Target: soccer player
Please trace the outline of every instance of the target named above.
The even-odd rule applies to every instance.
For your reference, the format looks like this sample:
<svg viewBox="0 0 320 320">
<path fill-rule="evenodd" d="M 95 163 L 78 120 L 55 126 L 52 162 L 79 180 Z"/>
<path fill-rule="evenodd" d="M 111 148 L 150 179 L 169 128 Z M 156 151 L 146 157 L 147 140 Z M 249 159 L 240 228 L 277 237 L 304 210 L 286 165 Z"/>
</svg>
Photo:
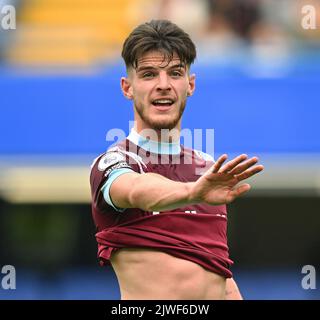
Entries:
<svg viewBox="0 0 320 320">
<path fill-rule="evenodd" d="M 250 158 L 243 154 L 227 162 L 227 155 L 222 155 L 215 161 L 207 154 L 187 148 L 180 144 L 181 118 L 188 98 L 195 91 L 195 75 L 190 74 L 190 67 L 196 56 L 196 48 L 189 36 L 176 25 L 166 20 L 153 20 L 135 28 L 124 43 L 122 54 L 127 70 L 127 77 L 120 78 L 123 95 L 133 101 L 135 125 L 127 138 L 119 142 L 94 161 L 90 178 L 92 193 L 92 213 L 97 230 L 98 256 L 102 265 L 111 262 L 119 282 L 121 299 L 243 299 L 229 269 L 232 263 L 229 257 L 226 233 L 227 225 L 226 205 L 249 190 L 250 184 L 240 182 L 263 170 L 256 157 Z"/>
</svg>

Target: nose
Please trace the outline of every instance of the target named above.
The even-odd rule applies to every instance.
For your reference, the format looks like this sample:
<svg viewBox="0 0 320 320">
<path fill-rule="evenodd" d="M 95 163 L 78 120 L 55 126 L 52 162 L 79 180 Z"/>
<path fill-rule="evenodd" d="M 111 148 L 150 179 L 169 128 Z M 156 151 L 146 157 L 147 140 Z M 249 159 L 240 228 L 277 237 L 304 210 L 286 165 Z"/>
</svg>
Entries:
<svg viewBox="0 0 320 320">
<path fill-rule="evenodd" d="M 166 90 L 170 90 L 171 88 L 170 78 L 168 76 L 166 72 L 160 72 L 158 77 L 157 90 L 159 91 Z"/>
</svg>

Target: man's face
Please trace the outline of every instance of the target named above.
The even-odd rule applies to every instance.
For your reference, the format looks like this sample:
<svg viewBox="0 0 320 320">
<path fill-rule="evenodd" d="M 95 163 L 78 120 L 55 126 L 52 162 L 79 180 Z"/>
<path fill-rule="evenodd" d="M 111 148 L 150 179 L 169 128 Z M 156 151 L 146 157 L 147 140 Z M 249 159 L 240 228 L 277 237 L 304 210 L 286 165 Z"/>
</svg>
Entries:
<svg viewBox="0 0 320 320">
<path fill-rule="evenodd" d="M 165 61 L 162 53 L 154 51 L 147 53 L 138 59 L 137 68 L 130 68 L 128 71 L 128 78 L 122 78 L 121 82 L 123 91 L 126 96 L 134 101 L 135 115 L 135 119 L 139 130 L 147 128 L 151 128 L 157 130 L 178 128 L 180 125 L 180 120 L 184 110 L 186 103 L 187 96 L 192 95 L 195 84 L 195 75 L 190 76 L 187 66 L 183 65 L 176 53 L 171 61 Z"/>
</svg>

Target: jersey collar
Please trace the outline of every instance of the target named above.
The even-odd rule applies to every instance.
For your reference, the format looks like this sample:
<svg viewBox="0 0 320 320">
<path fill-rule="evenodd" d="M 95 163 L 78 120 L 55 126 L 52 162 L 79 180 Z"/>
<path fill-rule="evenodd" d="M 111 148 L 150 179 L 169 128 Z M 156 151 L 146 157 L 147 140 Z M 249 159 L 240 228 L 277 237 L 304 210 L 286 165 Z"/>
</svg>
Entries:
<svg viewBox="0 0 320 320">
<path fill-rule="evenodd" d="M 176 142 L 170 143 L 154 141 L 154 140 L 147 139 L 138 133 L 132 128 L 130 133 L 127 139 L 138 146 L 149 152 L 159 154 L 180 154 L 181 150 L 180 142 Z"/>
</svg>

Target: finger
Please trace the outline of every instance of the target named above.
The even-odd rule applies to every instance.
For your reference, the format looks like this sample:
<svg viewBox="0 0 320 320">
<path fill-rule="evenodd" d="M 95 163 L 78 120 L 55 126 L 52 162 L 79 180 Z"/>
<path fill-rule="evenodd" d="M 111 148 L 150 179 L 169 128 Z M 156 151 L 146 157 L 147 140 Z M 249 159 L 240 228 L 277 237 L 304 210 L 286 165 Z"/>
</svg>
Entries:
<svg viewBox="0 0 320 320">
<path fill-rule="evenodd" d="M 222 165 L 226 160 L 228 156 L 225 154 L 224 154 L 220 156 L 213 166 L 212 173 L 216 173 L 218 172 Z"/>
<path fill-rule="evenodd" d="M 233 201 L 234 199 L 243 195 L 248 192 L 251 188 L 252 187 L 248 184 L 242 184 L 234 189 L 230 192 L 228 198 L 229 198 L 228 201 L 229 202 Z"/>
<path fill-rule="evenodd" d="M 241 154 L 243 155 L 238 156 L 234 159 L 230 161 L 223 166 L 220 171 L 221 173 L 225 173 L 228 172 L 238 165 L 240 163 L 248 158 L 249 157 L 245 154 Z"/>
<path fill-rule="evenodd" d="M 242 173 L 234 176 L 239 180 L 240 181 L 241 181 L 250 177 L 262 171 L 265 168 L 261 165 L 259 165 L 252 168 L 248 169 Z"/>
<path fill-rule="evenodd" d="M 238 165 L 231 171 L 229 173 L 233 175 L 242 173 L 244 171 L 251 167 L 258 162 L 259 159 L 257 157 L 253 157 Z"/>
</svg>

